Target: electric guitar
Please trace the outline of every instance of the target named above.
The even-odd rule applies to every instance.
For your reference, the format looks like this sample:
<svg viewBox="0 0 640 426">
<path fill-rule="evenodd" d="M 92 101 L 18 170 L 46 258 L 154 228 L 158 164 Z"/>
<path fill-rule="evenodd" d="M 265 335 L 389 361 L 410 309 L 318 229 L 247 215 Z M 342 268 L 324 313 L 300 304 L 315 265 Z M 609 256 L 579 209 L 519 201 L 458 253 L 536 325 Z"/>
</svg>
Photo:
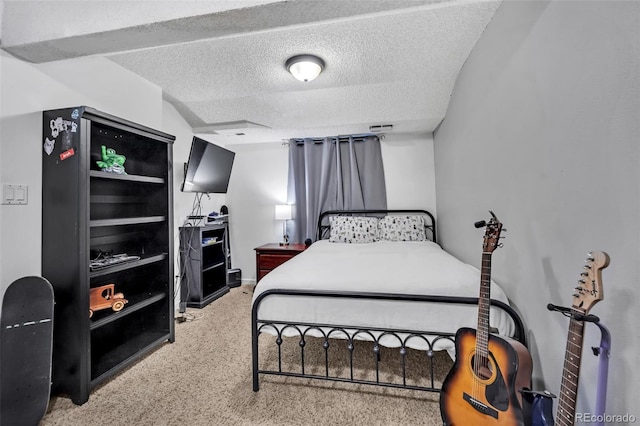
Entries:
<svg viewBox="0 0 640 426">
<path fill-rule="evenodd" d="M 491 257 L 494 250 L 502 245 L 498 243 L 503 225 L 491 211 L 492 218 L 489 223 L 483 221 L 476 223 L 476 227 L 486 226 L 483 247 L 477 329 L 462 328 L 457 331 L 455 339 L 456 361 L 444 381 L 440 396 L 440 406 L 443 423 L 448 426 L 525 425 L 520 389 L 531 386 L 532 360 L 527 348 L 518 341 L 489 334 L 490 293 L 491 275 Z"/>
<path fill-rule="evenodd" d="M 602 270 L 609 265 L 610 259 L 606 252 L 591 252 L 586 260 L 584 270 L 581 274 L 573 298 L 572 308 L 559 308 L 549 304 L 549 309 L 564 311 L 570 318 L 570 322 L 567 340 L 563 370 L 555 422 L 556 426 L 573 426 L 574 424 L 580 366 L 581 360 L 585 321 L 589 319 L 588 312 L 594 304 L 603 299 L 602 276 Z"/>
</svg>

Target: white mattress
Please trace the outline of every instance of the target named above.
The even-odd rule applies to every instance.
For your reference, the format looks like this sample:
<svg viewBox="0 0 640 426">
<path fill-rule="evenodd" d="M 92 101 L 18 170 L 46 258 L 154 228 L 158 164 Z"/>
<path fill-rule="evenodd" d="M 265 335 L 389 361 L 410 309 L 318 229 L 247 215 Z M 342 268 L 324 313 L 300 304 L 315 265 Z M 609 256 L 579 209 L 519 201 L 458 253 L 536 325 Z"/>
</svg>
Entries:
<svg viewBox="0 0 640 426">
<path fill-rule="evenodd" d="M 479 297 L 480 273 L 478 269 L 462 262 L 446 252 L 433 242 L 396 242 L 382 241 L 365 244 L 332 243 L 322 240 L 311 245 L 308 249 L 270 272 L 256 286 L 254 297 L 269 289 L 327 290 L 474 297 Z M 454 332 L 461 327 L 477 327 L 477 306 L 421 302 L 341 299 L 323 297 L 270 295 L 262 301 L 258 313 L 258 319 L 287 323 L 292 322 L 349 325 L 356 327 L 375 327 L 432 332 Z M 512 336 L 514 331 L 513 321 L 498 308 L 492 307 L 490 314 L 491 327 L 496 327 L 501 335 Z M 491 298 L 509 303 L 505 293 L 493 280 L 491 286 Z M 407 342 L 407 346 L 421 350 L 428 349 L 428 344 L 421 339 L 412 338 Z M 383 346 L 400 347 L 398 340 L 385 335 L 380 341 Z M 453 349 L 453 344 L 446 340 L 440 340 L 434 345 L 433 350 Z M 295 336 L 299 333 L 292 328 L 285 328 L 283 336 Z M 318 330 L 310 330 L 310 334 L 318 337 L 322 335 Z M 262 332 L 273 332 L 269 327 L 264 327 Z"/>
</svg>

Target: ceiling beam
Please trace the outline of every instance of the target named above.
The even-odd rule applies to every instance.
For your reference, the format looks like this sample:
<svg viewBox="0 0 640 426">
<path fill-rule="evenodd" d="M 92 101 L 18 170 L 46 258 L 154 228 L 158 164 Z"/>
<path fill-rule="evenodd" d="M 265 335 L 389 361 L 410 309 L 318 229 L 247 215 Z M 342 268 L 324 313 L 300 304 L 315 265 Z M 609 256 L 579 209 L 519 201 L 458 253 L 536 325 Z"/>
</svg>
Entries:
<svg viewBox="0 0 640 426">
<path fill-rule="evenodd" d="M 74 22 L 65 22 L 68 14 L 74 13 L 73 19 L 84 19 L 89 22 L 99 22 L 99 17 L 94 16 L 103 9 L 89 7 L 93 2 L 57 1 L 43 3 L 49 7 L 55 3 L 54 13 L 58 16 L 49 16 L 43 23 L 42 11 L 37 9 L 37 2 L 23 1 L 18 2 L 6 1 L 4 9 L 4 22 L 11 23 L 3 26 L 2 49 L 16 57 L 32 63 L 39 63 L 95 55 L 106 55 L 117 52 L 122 52 L 224 37 L 273 29 L 347 18 L 358 15 L 378 13 L 397 9 L 443 3 L 447 0 L 385 0 L 349 1 L 341 2 L 322 0 L 266 1 L 255 0 L 258 5 L 160 21 L 131 25 L 131 17 L 127 15 L 126 2 L 111 1 L 97 3 L 110 3 L 115 10 L 111 15 L 110 27 L 114 26 L 113 18 L 123 14 L 123 28 L 107 29 L 98 25 L 73 35 L 67 35 L 74 30 Z M 40 30 L 40 40 L 28 40 L 28 29 L 23 36 L 19 33 L 29 26 L 34 33 L 39 25 L 46 26 L 46 31 Z M 176 8 L 180 7 L 180 1 L 172 1 Z M 148 7 L 152 9 L 155 2 L 148 2 Z M 142 15 L 140 21 L 145 22 Z"/>
</svg>

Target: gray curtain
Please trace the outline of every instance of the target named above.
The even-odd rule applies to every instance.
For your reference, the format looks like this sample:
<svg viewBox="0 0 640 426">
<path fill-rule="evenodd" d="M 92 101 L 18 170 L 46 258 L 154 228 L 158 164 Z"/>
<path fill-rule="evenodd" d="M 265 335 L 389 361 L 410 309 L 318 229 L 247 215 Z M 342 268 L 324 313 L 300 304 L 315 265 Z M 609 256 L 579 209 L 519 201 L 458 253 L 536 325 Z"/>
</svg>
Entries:
<svg viewBox="0 0 640 426">
<path fill-rule="evenodd" d="M 309 238 L 315 241 L 317 224 L 320 213 L 329 210 L 368 209 L 387 209 L 385 181 L 379 137 L 361 136 L 297 139 L 290 139 L 289 147 L 288 202 L 294 204 L 294 218 L 290 223 L 288 233 L 292 236 L 291 241 L 300 243 Z"/>
</svg>

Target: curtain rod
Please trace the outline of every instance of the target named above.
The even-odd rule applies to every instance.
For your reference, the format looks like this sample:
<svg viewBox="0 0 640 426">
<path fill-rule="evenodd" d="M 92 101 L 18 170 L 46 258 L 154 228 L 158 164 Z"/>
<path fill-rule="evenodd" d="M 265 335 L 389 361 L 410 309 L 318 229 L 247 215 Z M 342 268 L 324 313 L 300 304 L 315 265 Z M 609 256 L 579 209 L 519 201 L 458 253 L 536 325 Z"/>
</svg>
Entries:
<svg viewBox="0 0 640 426">
<path fill-rule="evenodd" d="M 347 142 L 352 139 L 356 142 L 362 142 L 368 137 L 376 137 L 380 140 L 384 140 L 385 136 L 386 135 L 382 134 L 366 133 L 368 134 L 341 135 L 337 136 L 322 137 L 300 138 L 293 138 L 289 140 L 283 140 L 282 145 L 289 145 L 289 141 L 293 140 L 298 144 L 302 144 L 306 140 L 311 140 L 315 143 L 322 143 L 327 139 L 336 140 L 340 143 Z"/>
</svg>

